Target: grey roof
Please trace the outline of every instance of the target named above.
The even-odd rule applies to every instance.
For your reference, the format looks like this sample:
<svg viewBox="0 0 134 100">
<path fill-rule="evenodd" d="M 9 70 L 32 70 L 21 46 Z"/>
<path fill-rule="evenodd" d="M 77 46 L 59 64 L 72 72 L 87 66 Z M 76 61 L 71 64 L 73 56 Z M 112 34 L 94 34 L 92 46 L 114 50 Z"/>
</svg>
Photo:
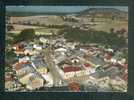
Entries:
<svg viewBox="0 0 134 100">
<path fill-rule="evenodd" d="M 105 62 L 101 59 L 96 57 L 92 57 L 91 59 L 91 63 L 92 62 L 97 65 L 105 65 Z"/>
<path fill-rule="evenodd" d="M 112 77 L 116 76 L 120 76 L 121 73 L 120 72 L 118 68 L 116 67 L 112 67 L 108 69 L 103 72 L 104 71 L 98 72 L 96 72 L 90 75 L 96 78 L 99 78 L 107 76 Z"/>
<path fill-rule="evenodd" d="M 43 67 L 48 66 L 40 59 L 36 59 L 32 61 L 36 67 L 40 67 L 43 66 L 41 67 L 45 66 Z"/>
</svg>

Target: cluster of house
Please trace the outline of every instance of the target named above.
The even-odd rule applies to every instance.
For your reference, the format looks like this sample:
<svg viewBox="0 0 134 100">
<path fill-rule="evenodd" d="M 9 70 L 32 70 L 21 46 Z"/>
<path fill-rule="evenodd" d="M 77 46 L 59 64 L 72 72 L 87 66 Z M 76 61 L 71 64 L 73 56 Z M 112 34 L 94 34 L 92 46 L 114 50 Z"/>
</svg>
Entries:
<svg viewBox="0 0 134 100">
<path fill-rule="evenodd" d="M 126 58 L 124 58 L 120 55 L 123 55 L 121 51 L 115 51 L 114 49 L 108 48 L 107 49 L 103 46 L 99 46 L 96 44 L 81 45 L 78 43 L 65 42 L 64 38 L 57 41 L 59 42 L 55 42 L 54 47 L 55 45 L 54 54 L 54 59 L 53 59 L 59 72 L 63 79 L 68 80 L 74 77 L 89 76 L 91 76 L 94 80 L 93 84 L 94 83 L 97 82 L 99 83 L 96 83 L 99 90 L 97 91 L 106 91 L 103 89 L 114 89 L 118 91 L 127 91 L 128 65 Z"/>
<path fill-rule="evenodd" d="M 96 76 L 96 73 L 101 70 L 102 72 L 106 74 L 101 76 L 115 75 L 112 73 L 117 73 L 119 72 L 115 70 L 121 70 L 123 71 L 123 75 L 121 75 L 122 80 L 127 81 L 128 74 L 127 69 L 128 71 L 127 65 L 128 67 L 127 61 L 126 59 L 121 57 L 122 53 L 122 52 L 109 48 L 107 49 L 97 44 L 87 44 L 87 45 L 76 42 L 68 42 L 62 37 L 60 37 L 53 39 L 50 43 L 49 40 L 42 37 L 37 41 L 37 39 L 36 42 L 28 42 L 30 43 L 22 42 L 18 43 L 14 45 L 13 46 L 14 53 L 16 53 L 18 58 L 18 61 L 13 64 L 12 66 L 15 73 L 16 79 L 18 83 L 19 87 L 25 86 L 27 90 L 33 90 L 37 89 L 41 87 L 52 87 L 54 86 L 54 82 L 53 78 L 54 78 L 48 68 L 47 62 L 45 60 L 45 55 L 42 51 L 49 46 L 53 52 L 49 55 L 51 56 L 54 63 L 53 67 L 55 67 L 60 75 L 63 79 L 63 80 L 67 80 L 70 79 L 74 77 L 85 76 Z M 9 75 L 5 75 L 7 76 L 5 80 L 6 80 L 5 87 L 9 89 L 9 88 L 13 88 L 13 84 L 17 82 Z M 42 43 L 37 42 L 39 41 Z M 101 74 L 103 73 L 98 73 Z"/>
<path fill-rule="evenodd" d="M 5 74 L 5 90 L 11 91 L 15 91 L 20 89 L 21 85 L 22 84 L 20 84 L 16 81 L 15 81 L 13 77 L 13 73 L 8 73 L 10 72 L 6 73 Z"/>
<path fill-rule="evenodd" d="M 13 45 L 13 49 L 16 50 L 14 52 L 18 55 L 29 55 L 27 54 L 32 55 L 40 53 L 37 51 L 42 50 L 42 47 L 39 45 L 32 44 L 32 43 L 27 45 L 27 43 L 25 42 L 21 42 L 23 43 L 18 43 Z"/>
<path fill-rule="evenodd" d="M 85 91 L 92 91 L 103 92 L 107 92 L 105 91 L 110 92 L 114 92 L 112 91 L 117 92 L 127 92 L 127 82 L 121 79 L 120 77 L 116 76 L 116 78 L 114 78 L 114 79 L 107 76 L 97 79 L 91 76 L 90 76 L 89 80 L 85 81 L 84 85 L 85 84 L 89 84 L 85 87 Z"/>
<path fill-rule="evenodd" d="M 98 46 L 97 44 L 83 45 L 82 45 L 78 43 L 65 42 L 65 40 L 64 39 L 60 39 L 53 45 L 55 46 L 54 53 L 54 61 L 55 63 L 58 68 L 59 72 L 64 79 L 68 79 L 77 76 L 91 75 L 91 74 L 96 72 L 96 69 L 99 69 L 99 67 L 102 67 L 102 69 L 107 69 L 111 67 L 115 67 L 120 68 L 120 66 L 123 71 L 124 79 L 125 80 L 127 80 L 127 61 L 126 59 L 121 57 L 121 53 L 120 51 L 116 51 L 115 53 L 114 49 L 109 48 L 107 49 L 102 46 Z"/>
<path fill-rule="evenodd" d="M 11 84 L 17 84 L 19 82 L 20 84 L 18 89 L 21 89 L 23 85 L 24 87 L 25 85 L 25 89 L 32 90 L 38 89 L 45 86 L 49 87 L 53 86 L 53 78 L 51 74 L 48 70 L 48 68 L 46 62 L 45 62 L 43 57 L 40 53 L 40 51 L 44 48 L 46 48 L 42 45 L 36 44 L 23 42 L 21 42 L 14 45 L 13 46 L 14 53 L 16 53 L 17 57 L 17 61 L 13 64 L 12 65 L 12 69 L 14 73 L 14 77 L 5 77 L 6 83 L 4 84 L 8 84 L 4 87 L 7 88 L 9 90 L 14 89 L 13 85 Z M 16 79 L 13 78 L 15 77 Z M 6 76 L 8 76 L 7 74 Z M 17 81 L 14 81 L 15 80 Z M 9 84 L 11 85 L 8 85 Z"/>
</svg>

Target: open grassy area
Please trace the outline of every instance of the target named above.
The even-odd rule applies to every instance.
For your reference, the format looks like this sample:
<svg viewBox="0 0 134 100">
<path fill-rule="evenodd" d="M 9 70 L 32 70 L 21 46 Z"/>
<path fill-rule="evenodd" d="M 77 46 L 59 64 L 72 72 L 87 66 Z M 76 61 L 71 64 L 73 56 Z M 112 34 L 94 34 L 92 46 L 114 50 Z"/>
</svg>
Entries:
<svg viewBox="0 0 134 100">
<path fill-rule="evenodd" d="M 128 22 L 124 21 L 121 22 L 117 21 L 112 21 L 114 22 L 111 21 L 106 23 L 101 23 L 92 27 L 93 28 L 98 31 L 104 31 L 109 32 L 110 29 L 113 28 L 115 29 L 115 31 L 119 30 L 123 28 L 125 28 L 128 32 Z"/>
<path fill-rule="evenodd" d="M 42 28 L 38 27 L 40 28 L 36 28 L 34 29 L 36 34 L 37 35 L 41 34 L 44 35 L 48 35 L 49 33 L 53 33 L 57 34 L 59 30 L 60 29 L 52 28 L 44 28 L 46 27 Z M 22 30 L 13 30 L 15 31 L 11 31 L 6 34 L 14 34 L 18 35 Z M 27 29 L 26 27 L 25 29 Z"/>
</svg>

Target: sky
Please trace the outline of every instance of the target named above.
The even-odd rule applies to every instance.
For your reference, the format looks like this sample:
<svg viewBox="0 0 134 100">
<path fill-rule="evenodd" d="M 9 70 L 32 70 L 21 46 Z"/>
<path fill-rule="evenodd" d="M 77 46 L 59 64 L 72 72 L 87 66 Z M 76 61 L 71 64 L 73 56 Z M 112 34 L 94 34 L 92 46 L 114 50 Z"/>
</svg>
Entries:
<svg viewBox="0 0 134 100">
<path fill-rule="evenodd" d="M 82 11 L 89 8 L 114 8 L 125 11 L 128 11 L 128 7 L 126 6 L 6 6 L 6 11 L 11 11 L 22 12 L 26 11 L 24 12 L 53 12 L 64 13 L 62 12 L 66 13 L 70 13 Z"/>
</svg>

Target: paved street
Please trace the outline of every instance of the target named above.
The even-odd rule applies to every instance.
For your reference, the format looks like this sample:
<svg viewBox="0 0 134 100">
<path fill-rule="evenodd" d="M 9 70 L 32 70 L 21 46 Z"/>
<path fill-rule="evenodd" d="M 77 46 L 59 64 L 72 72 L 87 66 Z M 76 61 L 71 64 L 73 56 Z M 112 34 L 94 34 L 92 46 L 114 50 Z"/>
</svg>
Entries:
<svg viewBox="0 0 134 100">
<path fill-rule="evenodd" d="M 57 69 L 54 64 L 51 57 L 52 52 L 50 48 L 51 47 L 49 47 L 44 50 L 44 51 L 46 63 L 48 64 L 48 67 L 50 71 L 52 74 L 55 86 L 56 84 L 57 86 L 57 82 L 58 84 L 61 79 L 62 81 L 62 78 L 57 70 Z"/>
</svg>

